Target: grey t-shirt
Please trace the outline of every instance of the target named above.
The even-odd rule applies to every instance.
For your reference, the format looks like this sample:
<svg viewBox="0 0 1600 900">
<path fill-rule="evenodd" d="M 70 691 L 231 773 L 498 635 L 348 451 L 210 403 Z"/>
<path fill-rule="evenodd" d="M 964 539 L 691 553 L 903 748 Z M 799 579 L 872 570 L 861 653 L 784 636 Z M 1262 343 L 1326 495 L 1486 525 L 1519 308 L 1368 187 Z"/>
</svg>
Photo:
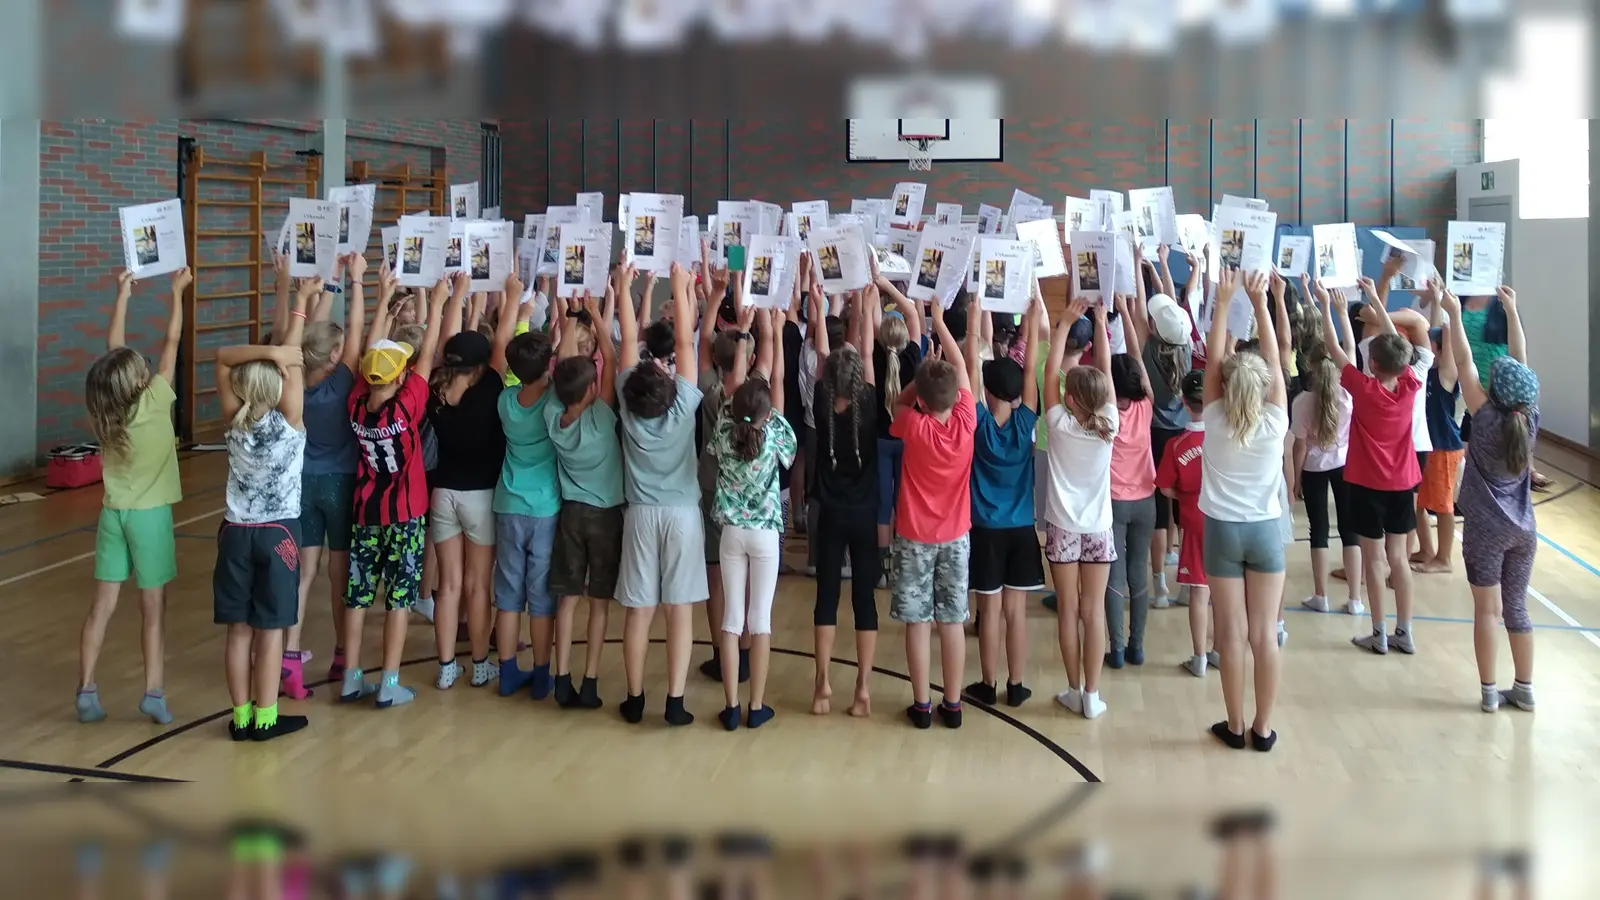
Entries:
<svg viewBox="0 0 1600 900">
<path fill-rule="evenodd" d="M 634 416 L 623 401 L 618 410 L 622 425 L 622 443 L 624 467 L 624 495 L 628 503 L 643 506 L 674 507 L 698 507 L 700 503 L 695 442 L 696 415 L 703 394 L 695 384 L 680 376 L 674 376 L 677 384 L 676 399 L 665 415 L 652 419 L 642 419 Z M 617 386 L 619 398 L 632 372 L 630 368 L 619 375 Z"/>
<path fill-rule="evenodd" d="M 1183 431 L 1190 422 L 1191 418 L 1180 394 L 1173 393 L 1169 388 L 1166 379 L 1158 367 L 1156 350 L 1157 338 L 1152 334 L 1150 340 L 1145 343 L 1143 354 L 1144 362 L 1151 385 L 1152 401 L 1152 427 L 1167 431 Z M 1179 379 L 1188 372 L 1192 364 L 1192 346 L 1184 346 L 1179 355 Z"/>
</svg>

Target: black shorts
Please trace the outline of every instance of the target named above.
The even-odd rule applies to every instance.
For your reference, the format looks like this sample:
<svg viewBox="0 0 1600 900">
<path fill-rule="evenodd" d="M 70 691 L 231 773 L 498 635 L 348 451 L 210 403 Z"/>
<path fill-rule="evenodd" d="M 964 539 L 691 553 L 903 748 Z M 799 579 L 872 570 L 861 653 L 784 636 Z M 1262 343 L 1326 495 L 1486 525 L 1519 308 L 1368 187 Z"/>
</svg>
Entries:
<svg viewBox="0 0 1600 900">
<path fill-rule="evenodd" d="M 1415 500 L 1416 489 L 1398 490 L 1380 490 L 1347 483 L 1352 529 L 1359 537 L 1374 540 L 1382 540 L 1386 534 L 1406 534 L 1416 528 Z"/>
<path fill-rule="evenodd" d="M 1470 412 L 1463 412 L 1459 429 L 1460 433 L 1460 437 L 1463 444 L 1470 443 L 1471 427 L 1471 421 L 1472 417 Z"/>
<path fill-rule="evenodd" d="M 1004 589 L 1030 591 L 1043 590 L 1044 574 L 1038 537 L 1032 525 L 1002 529 L 973 527 L 971 531 L 969 566 L 970 589 L 978 594 L 991 595 L 1000 593 Z"/>
<path fill-rule="evenodd" d="M 548 593 L 555 598 L 567 596 L 614 597 L 621 563 L 624 505 L 601 509 L 577 501 L 564 501 L 560 510 L 548 579 Z"/>
<path fill-rule="evenodd" d="M 223 625 L 246 624 L 255 629 L 270 630 L 289 628 L 297 622 L 299 601 L 299 559 L 300 531 L 298 519 L 248 525 L 224 522 L 218 532 L 218 554 L 213 574 L 214 622 Z"/>
</svg>

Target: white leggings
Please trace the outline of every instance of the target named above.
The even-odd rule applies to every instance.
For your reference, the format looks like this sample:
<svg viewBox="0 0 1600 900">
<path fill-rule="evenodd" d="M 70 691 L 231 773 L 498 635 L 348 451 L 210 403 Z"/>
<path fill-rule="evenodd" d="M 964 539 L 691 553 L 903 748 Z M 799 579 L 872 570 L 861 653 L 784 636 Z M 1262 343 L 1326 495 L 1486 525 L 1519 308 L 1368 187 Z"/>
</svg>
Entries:
<svg viewBox="0 0 1600 900">
<path fill-rule="evenodd" d="M 780 561 L 780 532 L 772 529 L 751 529 L 723 526 L 720 543 L 720 566 L 725 602 L 722 632 L 738 635 L 748 630 L 751 635 L 771 634 L 771 615 Z M 748 581 L 748 601 L 744 600 Z"/>
</svg>

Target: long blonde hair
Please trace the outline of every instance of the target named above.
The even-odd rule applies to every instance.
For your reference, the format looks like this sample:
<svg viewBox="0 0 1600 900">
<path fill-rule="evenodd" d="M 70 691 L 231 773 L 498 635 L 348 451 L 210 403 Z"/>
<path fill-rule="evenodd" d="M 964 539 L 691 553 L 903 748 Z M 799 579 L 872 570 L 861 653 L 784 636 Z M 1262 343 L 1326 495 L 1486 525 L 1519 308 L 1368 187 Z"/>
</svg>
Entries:
<svg viewBox="0 0 1600 900">
<path fill-rule="evenodd" d="M 266 361 L 250 361 L 229 370 L 229 379 L 231 388 L 242 404 L 231 422 L 231 428 L 240 432 L 248 432 L 281 402 L 283 387 L 283 374 L 274 363 Z"/>
<path fill-rule="evenodd" d="M 91 365 L 85 380 L 85 401 L 94 437 L 106 453 L 125 454 L 129 448 L 127 430 L 135 408 L 150 381 L 149 366 L 142 356 L 126 346 L 105 353 Z"/>
<path fill-rule="evenodd" d="M 1225 416 L 1236 443 L 1244 443 L 1254 435 L 1262 420 L 1267 391 L 1271 376 L 1267 362 L 1257 353 L 1246 351 L 1233 354 L 1222 364 L 1223 398 Z"/>
<path fill-rule="evenodd" d="M 1339 424 L 1338 393 L 1340 389 L 1340 371 L 1338 366 L 1325 352 L 1312 355 L 1309 372 L 1310 390 L 1313 396 L 1316 412 L 1313 418 L 1312 442 L 1319 448 L 1330 448 L 1337 442 Z"/>
<path fill-rule="evenodd" d="M 344 330 L 339 326 L 329 322 L 314 322 L 306 325 L 303 331 L 302 348 L 308 380 L 320 376 L 335 364 L 335 352 L 340 346 L 344 338 Z"/>
<path fill-rule="evenodd" d="M 1115 427 L 1110 417 L 1103 412 L 1104 408 L 1112 403 L 1113 389 L 1110 377 L 1100 369 L 1092 366 L 1076 366 L 1067 371 L 1065 376 L 1064 395 L 1073 401 L 1069 407 L 1083 428 L 1107 443 L 1114 441 Z"/>
<path fill-rule="evenodd" d="M 906 323 L 901 315 L 886 313 L 882 316 L 877 337 L 878 343 L 884 348 L 886 356 L 886 370 L 884 374 L 884 401 L 887 412 L 893 416 L 903 385 L 902 376 L 900 369 L 900 355 L 909 344 L 909 331 Z"/>
</svg>

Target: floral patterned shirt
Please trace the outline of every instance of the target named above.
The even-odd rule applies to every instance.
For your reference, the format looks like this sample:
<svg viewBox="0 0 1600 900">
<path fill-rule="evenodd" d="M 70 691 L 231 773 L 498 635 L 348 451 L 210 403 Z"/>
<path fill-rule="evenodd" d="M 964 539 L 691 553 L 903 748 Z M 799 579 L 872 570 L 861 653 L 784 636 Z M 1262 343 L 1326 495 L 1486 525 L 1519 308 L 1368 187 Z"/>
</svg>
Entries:
<svg viewBox="0 0 1600 900">
<path fill-rule="evenodd" d="M 797 440 L 792 427 L 783 416 L 773 413 L 765 424 L 761 448 L 754 460 L 745 460 L 736 453 L 733 444 L 733 421 L 728 402 L 723 403 L 709 448 L 718 460 L 716 489 L 712 512 L 713 521 L 724 526 L 752 529 L 782 530 L 784 522 L 779 486 L 779 470 L 792 464 L 797 451 Z"/>
</svg>

